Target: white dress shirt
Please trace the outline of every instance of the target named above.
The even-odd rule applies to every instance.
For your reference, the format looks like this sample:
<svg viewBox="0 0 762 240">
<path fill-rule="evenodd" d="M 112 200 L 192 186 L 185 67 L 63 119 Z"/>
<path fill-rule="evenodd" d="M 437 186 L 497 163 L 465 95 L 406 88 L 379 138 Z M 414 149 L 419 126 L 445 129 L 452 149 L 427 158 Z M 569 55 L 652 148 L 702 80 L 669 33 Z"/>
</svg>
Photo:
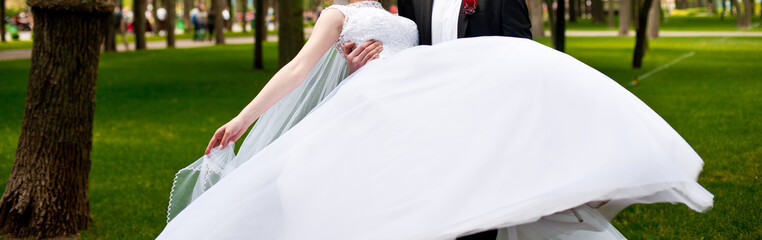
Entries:
<svg viewBox="0 0 762 240">
<path fill-rule="evenodd" d="M 433 0 L 432 17 L 432 45 L 451 40 L 457 39 L 458 23 L 459 12 L 462 4 L 462 0 Z"/>
</svg>

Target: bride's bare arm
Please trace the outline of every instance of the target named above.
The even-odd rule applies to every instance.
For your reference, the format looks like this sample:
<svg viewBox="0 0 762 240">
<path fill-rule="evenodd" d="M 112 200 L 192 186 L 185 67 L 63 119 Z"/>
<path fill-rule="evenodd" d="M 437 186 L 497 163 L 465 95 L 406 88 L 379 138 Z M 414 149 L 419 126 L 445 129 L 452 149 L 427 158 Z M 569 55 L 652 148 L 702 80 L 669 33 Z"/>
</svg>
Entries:
<svg viewBox="0 0 762 240">
<path fill-rule="evenodd" d="M 317 63 L 324 53 L 328 51 L 334 44 L 338 38 L 342 29 L 344 20 L 344 15 L 339 11 L 335 9 L 328 9 L 322 13 L 320 18 L 316 23 L 311 36 L 295 58 L 277 72 L 263 88 L 260 92 L 237 116 L 217 130 L 211 140 L 205 152 L 208 154 L 212 148 L 221 145 L 224 149 L 228 142 L 235 141 L 242 136 L 249 126 L 267 110 L 282 98 L 301 84 L 304 80 L 313 66 Z"/>
</svg>

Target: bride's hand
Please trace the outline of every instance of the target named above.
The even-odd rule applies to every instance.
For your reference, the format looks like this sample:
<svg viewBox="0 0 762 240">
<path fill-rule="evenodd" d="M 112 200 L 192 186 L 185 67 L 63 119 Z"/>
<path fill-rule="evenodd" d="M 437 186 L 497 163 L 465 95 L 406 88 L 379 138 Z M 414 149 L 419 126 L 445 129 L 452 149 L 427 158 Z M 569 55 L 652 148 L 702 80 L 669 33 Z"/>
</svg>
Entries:
<svg viewBox="0 0 762 240">
<path fill-rule="evenodd" d="M 236 117 L 218 129 L 210 141 L 208 146 L 204 154 L 209 154 L 214 147 L 222 145 L 222 150 L 226 147 L 229 142 L 234 142 L 238 140 L 245 132 L 247 130 L 248 126 L 244 120 L 238 117 Z"/>
</svg>

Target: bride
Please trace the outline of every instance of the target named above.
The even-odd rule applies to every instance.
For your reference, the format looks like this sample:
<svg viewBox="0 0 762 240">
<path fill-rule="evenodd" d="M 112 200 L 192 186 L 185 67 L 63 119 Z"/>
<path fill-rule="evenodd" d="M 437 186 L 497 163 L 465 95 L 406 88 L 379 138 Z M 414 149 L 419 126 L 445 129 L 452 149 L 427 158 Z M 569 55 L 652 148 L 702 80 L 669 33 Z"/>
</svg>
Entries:
<svg viewBox="0 0 762 240">
<path fill-rule="evenodd" d="M 417 46 L 417 28 L 412 21 L 390 14 L 374 1 L 354 1 L 350 4 L 327 7 L 316 24 L 312 35 L 295 59 L 278 71 L 249 105 L 214 134 L 205 156 L 178 172 L 170 199 L 168 224 L 158 239 L 448 239 L 497 228 L 501 239 L 611 239 L 624 238 L 607 222 L 623 208 L 634 203 L 679 202 L 698 212 L 712 208 L 713 196 L 696 182 L 703 165 L 701 158 L 668 124 L 642 102 L 606 76 L 571 57 L 524 38 L 488 37 L 460 39 L 431 46 Z M 384 50 L 368 57 L 379 57 L 348 76 L 340 46 L 347 42 L 364 42 L 372 39 L 383 42 Z M 257 119 L 236 156 L 233 145 Z"/>
</svg>

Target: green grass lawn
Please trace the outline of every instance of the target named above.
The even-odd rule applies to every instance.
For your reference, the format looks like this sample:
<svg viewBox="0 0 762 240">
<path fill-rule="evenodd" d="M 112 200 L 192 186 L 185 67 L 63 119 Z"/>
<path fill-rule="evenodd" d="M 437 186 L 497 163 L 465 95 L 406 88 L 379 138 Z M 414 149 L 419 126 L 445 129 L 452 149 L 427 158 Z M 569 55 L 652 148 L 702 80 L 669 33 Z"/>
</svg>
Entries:
<svg viewBox="0 0 762 240">
<path fill-rule="evenodd" d="M 200 157 L 213 131 L 238 113 L 275 72 L 277 47 L 274 43 L 267 43 L 265 52 L 268 71 L 254 71 L 251 67 L 251 45 L 238 45 L 102 54 L 99 74 L 90 184 L 90 192 L 93 223 L 81 236 L 85 239 L 152 239 L 164 228 L 168 195 L 175 172 Z M 695 213 L 683 205 L 675 206 L 669 204 L 639 205 L 628 208 L 615 219 L 614 224 L 626 236 L 633 239 L 762 239 L 762 229 L 757 225 L 762 212 L 760 194 L 760 162 L 762 147 L 759 143 L 762 126 L 762 41 L 758 38 L 663 38 L 652 41 L 643 70 L 630 70 L 631 49 L 635 41 L 631 38 L 595 38 L 573 37 L 568 39 L 568 53 L 610 76 L 642 99 L 676 129 L 704 159 L 705 166 L 699 182 L 715 195 L 715 208 L 704 214 Z M 0 61 L 0 98 L 3 106 L 0 110 L 0 188 L 4 189 L 12 166 L 23 113 L 29 60 Z M 645 79 L 635 86 L 627 85 L 638 76 L 693 50 L 695 55 Z M 546 44 L 548 39 L 538 39 Z M 546 66 L 538 66 L 539 72 Z"/>
<path fill-rule="evenodd" d="M 665 16 L 660 24 L 660 31 L 745 31 L 758 32 L 762 31 L 762 20 L 758 17 L 754 17 L 752 21 L 753 28 L 747 29 L 739 29 L 736 25 L 736 20 L 735 16 L 726 16 L 724 20 L 720 20 L 719 15 L 715 16 Z M 618 29 L 618 18 L 616 19 L 614 28 L 608 28 L 608 22 L 593 24 L 591 19 L 587 18 L 585 19 L 579 19 L 576 23 L 567 22 L 567 30 L 586 31 L 614 31 Z M 634 24 L 631 30 L 635 31 Z M 546 22 L 546 29 L 549 29 Z"/>
<path fill-rule="evenodd" d="M 31 49 L 34 42 L 30 41 L 17 41 L 9 40 L 5 42 L 0 42 L 0 51 L 7 50 L 27 49 Z"/>
</svg>

